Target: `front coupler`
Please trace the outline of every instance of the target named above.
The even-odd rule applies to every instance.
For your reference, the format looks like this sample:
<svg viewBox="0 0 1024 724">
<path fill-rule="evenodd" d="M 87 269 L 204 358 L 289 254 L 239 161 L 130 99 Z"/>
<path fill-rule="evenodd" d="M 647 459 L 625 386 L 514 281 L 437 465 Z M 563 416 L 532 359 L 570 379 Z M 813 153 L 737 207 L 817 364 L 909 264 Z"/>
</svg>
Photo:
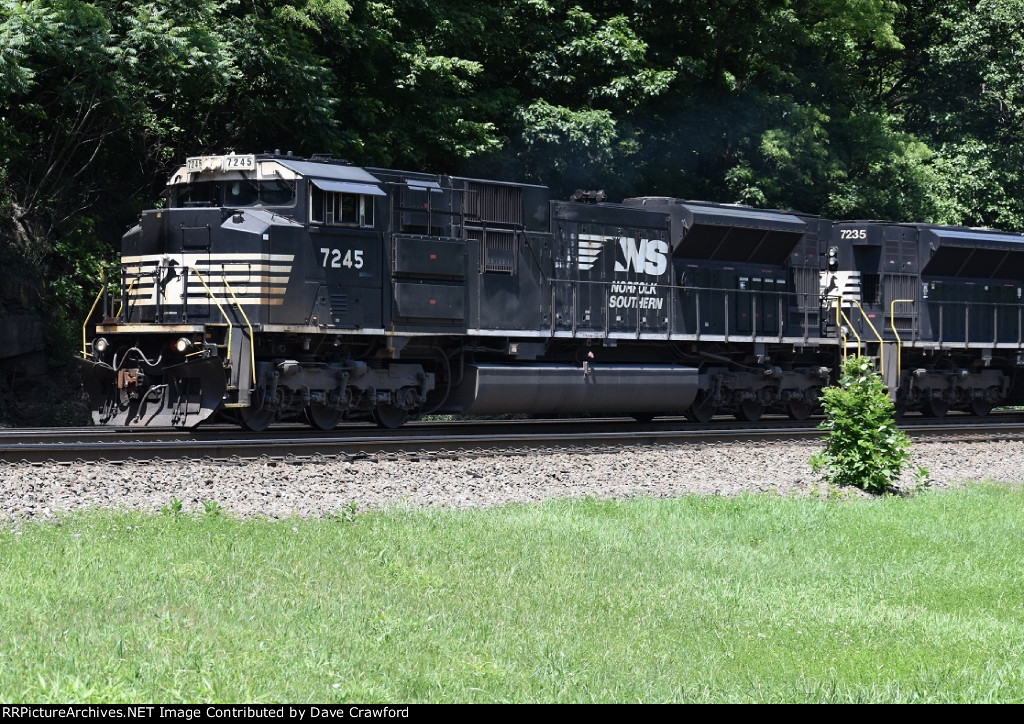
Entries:
<svg viewBox="0 0 1024 724">
<path fill-rule="evenodd" d="M 79 360 L 83 370 L 83 381 L 89 396 L 95 424 L 104 426 L 192 428 L 209 418 L 222 407 L 226 390 L 226 378 L 223 360 L 218 357 L 206 357 L 154 370 L 143 367 L 131 367 L 123 366 L 119 369 L 84 358 Z"/>
</svg>

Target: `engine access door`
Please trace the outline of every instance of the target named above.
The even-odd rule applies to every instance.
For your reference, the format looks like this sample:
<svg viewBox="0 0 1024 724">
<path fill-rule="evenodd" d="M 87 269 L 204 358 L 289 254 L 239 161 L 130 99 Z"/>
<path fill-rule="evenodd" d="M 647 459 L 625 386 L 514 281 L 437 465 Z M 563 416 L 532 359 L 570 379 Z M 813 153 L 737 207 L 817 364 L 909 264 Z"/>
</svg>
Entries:
<svg viewBox="0 0 1024 724">
<path fill-rule="evenodd" d="M 346 328 L 381 328 L 382 284 L 382 234 L 377 231 L 324 227 L 311 229 L 311 240 L 314 259 L 313 263 L 324 275 L 331 319 L 319 319 L 319 324 Z"/>
</svg>

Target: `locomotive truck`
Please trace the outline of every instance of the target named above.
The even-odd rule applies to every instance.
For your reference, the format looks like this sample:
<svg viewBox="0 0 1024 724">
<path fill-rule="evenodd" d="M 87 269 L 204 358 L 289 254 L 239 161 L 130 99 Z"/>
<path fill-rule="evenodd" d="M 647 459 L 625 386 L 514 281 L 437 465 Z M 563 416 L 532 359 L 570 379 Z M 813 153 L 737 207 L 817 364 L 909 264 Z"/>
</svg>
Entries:
<svg viewBox="0 0 1024 724">
<path fill-rule="evenodd" d="M 1021 402 L 1024 361 L 1024 236 L 1014 233 L 924 224 L 829 220 L 808 214 L 662 197 L 637 197 L 610 204 L 601 192 L 578 191 L 568 200 L 555 200 L 544 186 L 355 166 L 327 157 L 274 154 L 193 157 L 170 175 L 163 208 L 147 210 L 121 240 L 119 296 L 99 293 L 84 327 L 81 365 L 98 425 L 192 427 L 216 416 L 259 431 L 278 420 L 303 419 L 316 429 L 332 429 L 342 420 L 368 418 L 389 429 L 421 414 L 600 413 L 631 415 L 639 420 L 675 413 L 703 422 L 722 412 L 753 422 L 768 410 L 806 420 L 847 354 L 875 357 L 899 410 L 941 416 L 954 409 L 985 415 L 995 406 Z"/>
</svg>

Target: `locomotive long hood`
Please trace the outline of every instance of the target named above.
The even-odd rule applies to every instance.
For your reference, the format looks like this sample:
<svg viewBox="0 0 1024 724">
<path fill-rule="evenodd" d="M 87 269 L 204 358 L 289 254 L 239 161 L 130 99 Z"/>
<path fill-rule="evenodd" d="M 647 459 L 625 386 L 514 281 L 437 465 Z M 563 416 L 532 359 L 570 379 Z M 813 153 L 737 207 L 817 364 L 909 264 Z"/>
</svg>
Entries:
<svg viewBox="0 0 1024 724">
<path fill-rule="evenodd" d="M 669 213 L 672 220 L 672 252 L 674 257 L 685 259 L 778 265 L 784 263 L 808 230 L 806 222 L 796 215 L 778 211 L 768 211 L 739 206 L 713 205 L 659 197 L 627 199 L 626 204 Z"/>
</svg>

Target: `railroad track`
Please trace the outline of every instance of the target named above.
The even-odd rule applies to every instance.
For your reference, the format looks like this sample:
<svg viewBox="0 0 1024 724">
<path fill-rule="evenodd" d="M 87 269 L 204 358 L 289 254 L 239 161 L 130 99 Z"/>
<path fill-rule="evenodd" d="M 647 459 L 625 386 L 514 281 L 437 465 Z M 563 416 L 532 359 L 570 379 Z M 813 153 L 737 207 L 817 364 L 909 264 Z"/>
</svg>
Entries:
<svg viewBox="0 0 1024 724">
<path fill-rule="evenodd" d="M 366 424 L 345 424 L 328 433 L 311 431 L 303 425 L 284 425 L 260 434 L 245 433 L 233 426 L 213 426 L 187 431 L 94 428 L 49 428 L 0 430 L 0 463 L 23 464 L 94 462 L 116 463 L 162 459 L 195 459 L 228 460 L 271 458 L 360 457 L 398 455 L 452 456 L 525 453 L 531 451 L 576 449 L 601 450 L 629 445 L 640 446 L 750 442 L 766 443 L 820 437 L 816 421 L 800 423 L 771 418 L 755 425 L 722 419 L 706 425 L 693 425 L 680 418 L 661 418 L 648 424 L 620 418 L 605 419 L 420 422 L 386 432 Z M 940 421 L 912 416 L 900 424 L 914 439 L 937 438 L 979 441 L 1024 437 L 1024 414 L 1008 411 L 984 418 L 954 415 Z"/>
</svg>

